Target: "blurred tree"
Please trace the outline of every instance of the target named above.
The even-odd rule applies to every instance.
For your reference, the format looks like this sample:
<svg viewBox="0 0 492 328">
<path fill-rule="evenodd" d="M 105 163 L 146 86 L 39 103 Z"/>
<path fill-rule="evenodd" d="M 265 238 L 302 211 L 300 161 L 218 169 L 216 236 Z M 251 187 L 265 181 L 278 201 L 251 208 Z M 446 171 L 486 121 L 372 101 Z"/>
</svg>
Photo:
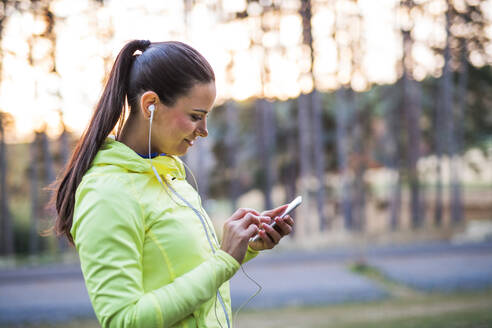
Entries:
<svg viewBox="0 0 492 328">
<path fill-rule="evenodd" d="M 309 98 L 310 106 L 300 109 L 300 112 L 305 111 L 309 114 L 310 118 L 309 124 L 304 123 L 308 129 L 305 133 L 312 133 L 311 148 L 312 160 L 315 178 L 317 182 L 316 199 L 318 218 L 318 226 L 320 230 L 324 230 L 327 225 L 327 219 L 325 213 L 325 166 L 324 157 L 325 159 L 323 140 L 323 117 L 322 99 L 317 88 L 317 84 L 314 72 L 315 51 L 314 46 L 312 28 L 312 4 L 311 0 L 301 0 L 300 10 L 299 11 L 302 20 L 303 38 L 302 43 L 308 47 L 309 51 L 309 69 L 308 74 L 313 88 Z M 310 170 L 306 162 L 301 165 L 301 177 L 305 177 L 307 170 Z M 308 157 L 303 161 L 309 161 Z"/>
<path fill-rule="evenodd" d="M 60 124 L 62 132 L 59 136 L 58 139 L 59 146 L 60 162 L 61 160 L 60 166 L 63 167 L 68 163 L 69 158 L 71 150 L 70 137 L 71 133 L 65 123 L 63 117 L 63 113 L 60 109 L 59 114 L 60 120 Z"/>
<path fill-rule="evenodd" d="M 336 145 L 338 170 L 341 182 L 340 185 L 340 209 L 344 222 L 345 229 L 351 229 L 353 224 L 352 201 L 353 201 L 352 192 L 352 181 L 348 163 L 348 156 L 350 147 L 349 126 L 350 118 L 353 114 L 353 104 L 350 100 L 355 99 L 349 95 L 353 93 L 351 89 L 340 87 L 336 92 L 335 114 L 336 130 Z"/>
<path fill-rule="evenodd" d="M 253 51 L 257 50 L 261 57 L 260 77 L 261 83 L 261 93 L 255 104 L 256 114 L 257 154 L 257 158 L 261 159 L 260 176 L 260 183 L 264 197 L 264 208 L 268 209 L 273 207 L 272 194 L 273 187 L 276 181 L 275 165 L 276 143 L 276 127 L 275 108 L 272 102 L 266 100 L 267 90 L 271 82 L 271 74 L 268 62 L 271 53 L 282 49 L 278 40 L 279 29 L 281 14 L 281 7 L 279 3 L 271 2 L 256 1 L 258 3 L 252 5 L 259 5 L 260 11 L 259 17 L 255 20 L 259 25 L 257 30 L 258 34 L 251 37 L 251 46 Z M 265 44 L 264 40 L 267 34 L 274 35 L 276 41 L 271 44 Z"/>
<path fill-rule="evenodd" d="M 349 151 L 351 147 L 351 142 L 349 136 L 349 123 L 353 114 L 353 104 L 350 100 L 354 99 L 352 91 L 346 85 L 340 85 L 336 91 L 335 111 L 336 133 L 336 144 L 338 172 L 340 176 L 339 199 L 340 209 L 344 224 L 345 229 L 351 229 L 353 220 L 352 207 L 353 198 L 352 195 L 352 181 L 349 169 L 348 162 Z M 334 9 L 335 16 L 333 32 L 333 37 L 337 46 L 337 73 L 340 73 L 341 69 L 343 55 L 342 53 L 343 41 L 339 32 L 345 30 L 347 27 L 346 15 L 342 14 L 340 11 L 339 1 L 334 1 Z"/>
<path fill-rule="evenodd" d="M 256 108 L 257 136 L 257 144 L 258 158 L 261 163 L 261 168 L 260 179 L 264 195 L 264 208 L 267 209 L 273 208 L 272 191 L 276 178 L 274 160 L 275 162 L 276 144 L 275 140 L 276 134 L 276 130 L 275 109 L 273 103 L 262 98 L 256 100 L 255 104 Z"/>
<path fill-rule="evenodd" d="M 45 221 L 50 221 L 52 214 L 47 207 L 52 192 L 49 187 L 55 181 L 55 171 L 52 153 L 50 147 L 50 141 L 47 134 L 46 122 L 39 131 L 35 132 L 35 136 L 31 145 L 32 155 L 30 168 L 31 186 L 31 219 L 29 248 L 30 254 L 37 254 L 44 251 L 44 246 L 49 241 L 39 239 L 40 231 L 43 230 L 42 236 L 47 238 L 49 230 L 44 230 L 41 225 Z M 56 26 L 57 18 L 51 7 L 53 2 L 52 0 L 30 1 L 27 10 L 32 13 L 35 20 L 43 23 L 43 29 L 37 33 L 33 33 L 27 41 L 28 47 L 28 63 L 36 70 L 41 72 L 47 76 L 51 76 L 52 81 L 59 83 L 60 79 L 57 69 L 56 53 L 57 43 L 57 39 Z M 60 106 L 61 102 L 61 96 L 58 87 L 54 87 L 56 89 L 48 91 L 51 95 L 57 104 L 56 106 Z M 35 80 L 35 93 L 34 98 L 38 97 L 40 87 L 44 87 L 43 83 Z M 60 107 L 51 109 L 60 112 Z M 40 193 L 41 189 L 45 192 Z"/>
<path fill-rule="evenodd" d="M 286 102 L 284 107 L 281 112 L 283 113 L 286 118 L 282 124 L 279 124 L 279 140 L 283 140 L 285 142 L 279 144 L 279 149 L 282 145 L 286 148 L 283 153 L 285 160 L 283 163 L 283 181 L 286 199 L 285 200 L 286 203 L 292 201 L 298 194 L 297 183 L 299 165 L 300 143 L 298 142 L 299 138 L 297 131 L 298 121 L 291 118 L 296 117 L 295 110 L 297 109 L 295 104 L 292 100 L 291 102 Z M 297 229 L 297 222 L 293 229 L 293 236 L 295 236 Z M 299 216 L 294 213 L 296 221 L 298 220 Z"/>
<path fill-rule="evenodd" d="M 241 191 L 241 187 L 239 182 L 238 167 L 237 162 L 238 158 L 237 153 L 239 148 L 238 131 L 240 126 L 238 116 L 238 109 L 236 103 L 231 100 L 226 103 L 226 134 L 225 138 L 226 148 L 226 166 L 225 173 L 229 186 L 228 188 L 233 211 L 237 208 L 237 202 Z"/>
<path fill-rule="evenodd" d="M 333 38 L 336 42 L 338 66 L 337 75 L 340 85 L 336 92 L 335 116 L 336 128 L 337 163 L 341 181 L 340 194 L 340 206 L 345 228 L 349 230 L 360 230 L 364 228 L 365 222 L 365 194 L 366 190 L 364 179 L 367 158 L 366 153 L 367 149 L 366 145 L 369 141 L 368 136 L 362 133 L 366 130 L 362 126 L 372 123 L 361 121 L 368 116 L 362 114 L 361 95 L 353 91 L 355 77 L 364 80 L 362 61 L 364 50 L 362 42 L 362 17 L 357 2 L 353 0 L 339 0 L 334 3 L 335 21 L 334 19 Z"/>
<path fill-rule="evenodd" d="M 297 99 L 297 116 L 299 144 L 298 148 L 299 150 L 298 156 L 299 166 L 299 178 L 300 194 L 302 195 L 305 206 L 301 207 L 302 211 L 296 219 L 296 235 L 300 238 L 304 237 L 308 231 L 307 225 L 309 224 L 310 212 L 308 211 L 310 202 L 309 191 L 312 169 L 311 165 L 312 161 L 311 159 L 312 151 L 311 133 L 309 109 L 309 95 L 301 93 Z"/>
<path fill-rule="evenodd" d="M 419 175 L 417 165 L 420 157 L 421 139 L 421 133 L 420 128 L 422 92 L 420 84 L 413 78 L 413 72 L 415 65 L 412 54 L 414 43 L 411 33 L 414 25 L 411 19 L 401 25 L 403 53 L 401 64 L 402 75 L 399 84 L 401 88 L 401 108 L 403 112 L 405 131 L 405 139 L 406 152 L 405 169 L 410 191 L 410 213 L 412 225 L 415 228 L 420 226 L 423 221 L 423 216 L 421 204 Z M 400 2 L 400 7 L 405 13 L 405 17 L 409 18 L 421 9 L 411 0 L 404 0 Z"/>
<path fill-rule="evenodd" d="M 41 162 L 43 169 L 43 179 L 42 184 L 45 191 L 47 186 L 51 185 L 55 179 L 55 170 L 54 166 L 52 153 L 50 145 L 50 140 L 46 132 L 46 128 L 45 126 L 39 134 L 41 154 Z M 43 193 L 43 199 L 42 201 L 44 205 L 48 202 L 50 197 L 49 192 L 45 192 L 47 193 Z"/>
<path fill-rule="evenodd" d="M 468 82 L 469 62 L 472 57 L 486 58 L 487 54 L 485 50 L 486 45 L 490 42 L 490 37 L 486 32 L 487 20 L 481 2 L 474 3 L 470 1 L 454 2 L 447 1 L 448 7 L 446 14 L 446 20 L 449 26 L 446 31 L 450 60 L 456 71 L 457 78 L 452 80 L 457 80 L 455 95 L 456 101 L 452 101 L 451 114 L 452 122 L 449 132 L 449 153 L 451 161 L 450 174 L 450 187 L 451 222 L 456 224 L 463 221 L 462 173 L 462 158 L 464 147 L 464 115 L 466 108 L 467 92 Z"/>
<path fill-rule="evenodd" d="M 449 187 L 450 194 L 449 200 L 451 224 L 456 224 L 463 221 L 462 179 L 461 175 L 462 169 L 462 157 L 464 146 L 464 112 L 467 105 L 468 93 L 476 90 L 468 90 L 468 78 L 470 61 L 474 65 L 484 63 L 488 57 L 485 48 L 490 39 L 486 31 L 487 21 L 483 6 L 480 2 L 466 1 L 445 1 L 445 10 L 434 15 L 434 19 L 444 23 L 445 38 L 443 42 L 436 42 L 432 49 L 444 61 L 439 82 L 439 96 L 435 111 L 435 149 L 436 155 L 440 160 L 445 154 L 449 160 L 449 169 L 450 175 Z M 444 212 L 443 197 L 442 164 L 438 159 L 436 173 L 438 178 L 436 188 L 435 221 L 437 225 L 441 224 Z M 482 133 L 477 129 L 476 134 Z"/>
<path fill-rule="evenodd" d="M 386 94 L 386 99 L 389 99 L 390 104 L 385 111 L 385 122 L 386 130 L 383 139 L 385 159 L 385 165 L 391 172 L 389 184 L 388 201 L 388 214 L 389 226 L 392 231 L 398 230 L 400 223 L 401 214 L 402 192 L 402 181 L 401 177 L 402 159 L 401 155 L 402 149 L 401 131 L 402 125 L 402 116 L 399 109 L 399 94 L 395 92 L 395 87 L 391 86 L 386 90 L 390 90 Z"/>
<path fill-rule="evenodd" d="M 39 174 L 38 170 L 39 158 L 38 154 L 39 148 L 40 140 L 36 132 L 33 140 L 30 145 L 30 161 L 29 172 L 31 207 L 31 215 L 29 229 L 30 229 L 29 238 L 29 255 L 38 254 L 40 250 L 39 241 L 38 227 L 39 227 L 40 216 L 39 191 Z"/>
<path fill-rule="evenodd" d="M 15 253 L 14 244 L 13 223 L 11 220 L 8 198 L 7 187 L 7 152 L 5 140 L 5 131 L 13 122 L 11 115 L 2 111 L 0 114 L 0 178 L 1 197 L 0 202 L 1 209 L 0 228 L 0 254 L 5 255 L 11 255 Z M 0 83 L 2 82 L 3 72 L 3 49 L 2 44 L 4 28 L 11 13 L 19 4 L 19 1 L 1 0 L 0 3 Z"/>
<path fill-rule="evenodd" d="M 442 165 L 442 156 L 448 154 L 452 143 L 453 114 L 452 103 L 453 91 L 451 65 L 450 33 L 451 19 L 451 6 L 449 1 L 446 1 L 447 8 L 445 12 L 445 43 L 442 53 L 444 60 L 444 64 L 440 80 L 439 95 L 439 100 L 436 107 L 436 117 L 435 121 L 436 129 L 435 129 L 437 165 L 436 197 L 435 212 L 435 221 L 437 225 L 441 225 L 443 218 L 443 188 Z"/>
<path fill-rule="evenodd" d="M 9 256 L 14 254 L 15 251 L 14 246 L 13 224 L 11 220 L 11 216 L 9 207 L 8 194 L 7 165 L 7 146 L 5 140 L 6 129 L 7 130 L 13 126 L 13 119 L 10 114 L 0 111 L 0 193 L 1 191 L 0 198 L 1 213 L 0 224 L 0 255 L 5 255 Z"/>
<path fill-rule="evenodd" d="M 67 165 L 71 151 L 71 145 L 70 141 L 71 137 L 71 133 L 65 124 L 63 117 L 63 111 L 59 110 L 60 123 L 62 132 L 59 136 L 57 141 L 58 145 L 59 152 L 59 156 L 58 160 L 59 164 L 59 169 L 63 169 Z M 58 247 L 60 251 L 66 250 L 69 246 L 67 239 L 62 237 L 58 237 Z"/>
<path fill-rule="evenodd" d="M 227 187 L 230 197 L 232 210 L 235 210 L 238 206 L 237 202 L 241 192 L 241 186 L 239 180 L 238 153 L 240 141 L 239 143 L 240 126 L 238 109 L 237 102 L 230 100 L 225 103 L 225 115 L 226 119 L 225 136 L 225 167 L 224 171 L 226 180 L 228 185 Z M 234 51 L 229 49 L 229 61 L 226 67 L 226 85 L 231 86 L 234 84 L 235 77 L 233 72 L 234 64 Z"/>
</svg>

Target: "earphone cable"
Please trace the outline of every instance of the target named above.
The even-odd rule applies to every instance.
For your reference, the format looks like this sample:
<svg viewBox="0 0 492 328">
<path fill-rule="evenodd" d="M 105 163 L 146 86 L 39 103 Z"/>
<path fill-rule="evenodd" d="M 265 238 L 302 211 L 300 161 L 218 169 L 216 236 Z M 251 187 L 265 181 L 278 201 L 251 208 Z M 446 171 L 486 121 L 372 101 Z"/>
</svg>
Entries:
<svg viewBox="0 0 492 328">
<path fill-rule="evenodd" d="M 257 291 L 244 302 L 240 306 L 234 315 L 233 322 L 235 327 L 239 313 L 245 305 L 246 305 L 257 295 L 261 292 L 262 286 L 255 280 L 247 274 L 242 264 L 239 265 L 244 275 L 258 287 Z M 148 145 L 148 157 L 150 161 L 151 166 L 162 187 L 167 191 L 163 184 L 157 171 L 152 163 L 151 148 L 151 135 L 152 125 L 154 110 L 151 110 L 150 122 L 149 126 Z M 189 166 L 183 161 L 181 161 L 190 173 L 194 182 L 200 206 L 200 211 L 204 218 L 208 217 L 202 212 L 203 208 L 200 197 L 198 184 L 193 172 Z M 216 319 L 219 324 L 221 328 L 223 327 L 218 317 L 216 308 L 217 300 L 220 294 L 218 289 L 215 296 L 214 305 L 214 310 Z M 215 235 L 214 231 L 208 224 L 207 220 L 205 220 L 208 227 L 218 246 L 220 248 L 220 243 Z M 213 246 L 211 251 L 214 251 Z M 225 313 L 226 317 L 227 319 L 227 313 Z M 229 326 L 229 320 L 228 323 Z"/>
<path fill-rule="evenodd" d="M 236 325 L 240 311 L 255 297 L 261 292 L 262 288 L 262 286 L 246 272 L 242 264 L 240 264 L 240 267 L 243 273 L 249 280 L 255 284 L 258 288 L 255 293 L 250 296 L 246 301 L 242 303 L 236 311 L 234 315 L 233 321 L 234 325 L 232 326 L 236 326 Z M 183 161 L 184 166 L 185 166 L 190 173 L 194 182 L 196 189 L 196 190 L 199 195 L 199 189 L 196 178 L 195 177 L 190 167 Z M 220 325 L 220 321 L 219 321 L 217 316 L 216 307 L 217 295 L 216 295 L 214 307 L 215 307 L 215 312 L 216 318 Z M 200 206 L 200 212 L 203 214 L 202 210 L 203 206 Z M 213 230 L 211 229 L 213 235 L 215 238 L 215 234 L 213 234 Z M 201 200 L 199 196 L 200 205 L 201 205 Z M 208 226 L 208 221 L 207 224 Z M 210 230 L 210 225 L 209 228 Z M 218 243 L 217 239 L 216 240 Z"/>
</svg>

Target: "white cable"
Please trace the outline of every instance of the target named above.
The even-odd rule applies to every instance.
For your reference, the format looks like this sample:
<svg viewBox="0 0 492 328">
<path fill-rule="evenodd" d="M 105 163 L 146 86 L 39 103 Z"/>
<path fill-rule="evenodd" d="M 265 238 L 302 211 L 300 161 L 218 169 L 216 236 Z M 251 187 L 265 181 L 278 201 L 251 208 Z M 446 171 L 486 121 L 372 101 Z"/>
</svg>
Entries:
<svg viewBox="0 0 492 328">
<path fill-rule="evenodd" d="M 256 296 L 261 292 L 262 286 L 258 282 L 248 275 L 244 269 L 242 264 L 239 265 L 244 275 L 258 287 L 257 291 L 244 302 L 240 306 L 234 315 L 233 322 L 235 327 L 239 313 L 245 305 L 246 305 Z M 155 175 L 163 188 L 167 193 L 167 191 L 161 178 L 156 169 L 152 164 L 151 147 L 151 136 L 152 124 L 154 112 L 154 107 L 149 111 L 151 112 L 150 119 L 148 141 L 148 157 L 150 161 L 150 164 Z M 190 173 L 194 182 L 200 206 L 200 213 L 203 209 L 198 186 L 197 181 L 190 167 L 183 161 L 181 161 Z M 217 314 L 216 307 L 217 299 L 218 295 L 216 293 L 215 297 L 214 308 L 216 319 L 219 324 L 221 328 L 223 328 Z M 220 248 L 220 243 L 215 235 L 214 231 L 208 224 L 208 220 L 204 220 L 212 234 L 212 235 Z M 181 198 L 187 203 L 178 193 L 178 197 Z M 204 226 L 206 234 L 207 230 Z M 213 246 L 211 251 L 214 251 Z M 227 318 L 227 313 L 225 313 L 225 314 Z M 205 217 L 202 212 L 201 214 Z M 216 291 L 219 293 L 219 290 Z"/>
</svg>

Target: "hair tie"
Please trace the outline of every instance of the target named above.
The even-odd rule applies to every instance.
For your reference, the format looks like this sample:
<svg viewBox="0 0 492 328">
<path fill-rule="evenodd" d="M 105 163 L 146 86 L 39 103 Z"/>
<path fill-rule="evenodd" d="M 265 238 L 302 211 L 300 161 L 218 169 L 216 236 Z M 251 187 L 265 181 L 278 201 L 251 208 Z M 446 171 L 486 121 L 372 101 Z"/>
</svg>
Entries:
<svg viewBox="0 0 492 328">
<path fill-rule="evenodd" d="M 143 53 L 151 44 L 152 43 L 148 40 L 140 40 L 139 45 L 138 51 L 139 50 Z"/>
</svg>

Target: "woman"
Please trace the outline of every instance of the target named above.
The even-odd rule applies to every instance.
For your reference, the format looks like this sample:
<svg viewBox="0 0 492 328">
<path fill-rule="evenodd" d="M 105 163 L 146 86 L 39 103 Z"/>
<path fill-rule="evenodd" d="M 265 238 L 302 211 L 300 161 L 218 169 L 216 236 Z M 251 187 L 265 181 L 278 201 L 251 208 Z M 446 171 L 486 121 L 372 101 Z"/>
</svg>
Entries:
<svg viewBox="0 0 492 328">
<path fill-rule="evenodd" d="M 197 138 L 207 136 L 206 119 L 211 110 L 216 97 L 214 72 L 208 62 L 193 48 L 180 42 L 151 43 L 142 39 L 127 43 L 117 57 L 104 90 L 88 127 L 78 143 L 66 170 L 60 180 L 55 195 L 57 213 L 56 232 L 65 235 L 78 250 L 83 274 L 91 301 L 102 327 L 231 327 L 231 314 L 229 280 L 244 261 L 251 260 L 259 251 L 274 247 L 282 237 L 292 232 L 293 220 L 287 216 L 282 220 L 276 218 L 285 209 L 285 205 L 262 214 L 250 209 L 238 209 L 224 224 L 222 242 L 218 242 L 210 219 L 202 208 L 199 194 L 186 182 L 183 164 L 177 156 L 185 154 Z M 107 138 L 119 121 L 115 139 Z M 275 217 L 278 225 L 277 231 L 268 225 Z M 131 109 L 125 123 L 125 100 Z M 256 242 L 249 241 L 257 232 L 261 238 Z"/>
</svg>

